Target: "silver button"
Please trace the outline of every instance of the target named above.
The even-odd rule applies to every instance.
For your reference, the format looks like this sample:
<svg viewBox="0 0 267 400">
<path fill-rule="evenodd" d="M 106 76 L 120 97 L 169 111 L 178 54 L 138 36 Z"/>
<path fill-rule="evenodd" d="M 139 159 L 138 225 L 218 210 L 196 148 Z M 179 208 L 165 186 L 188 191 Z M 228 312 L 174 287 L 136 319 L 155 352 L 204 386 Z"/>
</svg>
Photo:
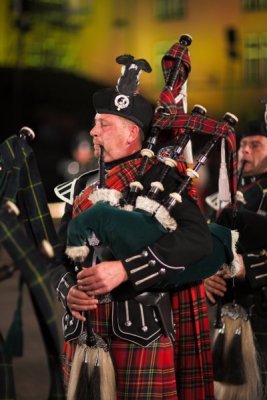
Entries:
<svg viewBox="0 0 267 400">
<path fill-rule="evenodd" d="M 162 275 L 166 274 L 166 269 L 165 268 L 161 268 L 159 271 L 159 274 Z"/>
<path fill-rule="evenodd" d="M 154 260 L 150 260 L 148 263 L 149 266 L 152 267 L 156 265 L 156 261 Z"/>
<path fill-rule="evenodd" d="M 148 331 L 148 327 L 144 325 L 145 326 L 141 326 L 143 327 L 141 328 L 143 332 L 147 332 Z"/>
<path fill-rule="evenodd" d="M 142 255 L 143 257 L 147 257 L 148 256 L 148 252 L 149 251 L 146 250 L 142 251 Z"/>
<path fill-rule="evenodd" d="M 129 320 L 128 320 L 123 324 L 127 327 L 130 327 L 132 324 L 133 323 Z"/>
</svg>

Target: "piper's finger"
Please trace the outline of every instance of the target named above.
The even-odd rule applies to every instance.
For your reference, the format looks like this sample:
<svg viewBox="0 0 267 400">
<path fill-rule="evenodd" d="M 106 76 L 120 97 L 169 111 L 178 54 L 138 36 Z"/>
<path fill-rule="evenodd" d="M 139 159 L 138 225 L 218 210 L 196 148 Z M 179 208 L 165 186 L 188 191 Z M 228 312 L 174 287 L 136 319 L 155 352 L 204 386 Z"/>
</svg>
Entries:
<svg viewBox="0 0 267 400">
<path fill-rule="evenodd" d="M 77 302 L 77 303 L 74 301 L 68 301 L 68 307 L 73 311 L 85 311 L 95 309 L 97 308 L 98 300 L 96 299 L 93 299 L 89 300 L 85 303 Z"/>
<path fill-rule="evenodd" d="M 104 295 L 110 292 L 110 289 L 106 289 L 108 288 L 105 286 L 99 286 L 96 288 L 92 288 L 86 292 L 90 296 Z"/>
<path fill-rule="evenodd" d="M 224 279 L 219 276 L 215 275 L 211 277 L 204 280 L 204 285 L 211 289 L 214 288 L 221 289 L 219 290 L 226 291 L 226 283 Z"/>
<path fill-rule="evenodd" d="M 77 299 L 86 300 L 88 299 L 88 297 L 85 292 L 79 289 L 77 285 L 74 285 L 69 291 L 67 297 L 67 299 L 73 298 Z"/>
<path fill-rule="evenodd" d="M 88 268 L 83 268 L 77 275 L 77 280 L 80 281 L 81 281 L 86 278 L 92 276 L 94 276 L 95 272 L 95 267 L 86 267 Z"/>
<path fill-rule="evenodd" d="M 86 320 L 84 316 L 78 311 L 71 310 L 71 313 L 73 317 L 81 321 L 85 321 Z"/>
<path fill-rule="evenodd" d="M 212 294 L 212 293 L 207 290 L 205 292 L 208 299 L 212 304 L 215 304 L 216 303 L 216 299 L 215 298 Z"/>
<path fill-rule="evenodd" d="M 219 283 L 213 282 L 215 281 L 209 280 L 208 279 L 204 281 L 204 286 L 206 293 L 208 290 L 208 292 L 218 296 L 223 297 L 226 291 L 226 286 L 222 285 Z"/>
</svg>

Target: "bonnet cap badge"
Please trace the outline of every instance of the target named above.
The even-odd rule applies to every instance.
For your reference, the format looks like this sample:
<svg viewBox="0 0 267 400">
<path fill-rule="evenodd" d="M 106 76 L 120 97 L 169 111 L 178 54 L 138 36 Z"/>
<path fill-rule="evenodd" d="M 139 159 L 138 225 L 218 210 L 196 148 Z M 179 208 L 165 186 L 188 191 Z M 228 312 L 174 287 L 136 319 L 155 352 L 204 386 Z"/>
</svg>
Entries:
<svg viewBox="0 0 267 400">
<path fill-rule="evenodd" d="M 120 94 L 115 97 L 114 103 L 117 108 L 118 112 L 119 111 L 128 107 L 130 102 L 129 97 L 123 94 Z"/>
</svg>

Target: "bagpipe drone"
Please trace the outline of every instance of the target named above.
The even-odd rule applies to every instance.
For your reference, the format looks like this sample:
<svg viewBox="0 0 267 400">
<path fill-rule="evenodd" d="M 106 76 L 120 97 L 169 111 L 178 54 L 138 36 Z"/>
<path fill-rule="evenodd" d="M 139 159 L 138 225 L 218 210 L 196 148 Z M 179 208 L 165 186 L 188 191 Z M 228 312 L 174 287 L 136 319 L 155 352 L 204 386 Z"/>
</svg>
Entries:
<svg viewBox="0 0 267 400">
<path fill-rule="evenodd" d="M 103 166 L 100 165 L 100 185 L 89 197 L 90 207 L 71 220 L 68 226 L 68 237 L 66 253 L 72 260 L 83 262 L 89 253 L 88 238 L 96 236 L 101 244 L 110 248 L 112 253 L 116 259 L 121 259 L 132 255 L 159 239 L 164 234 L 179 229 L 176 222 L 172 216 L 172 210 L 182 199 L 182 195 L 187 191 L 194 190 L 192 183 L 193 179 L 198 178 L 198 170 L 207 160 L 211 152 L 222 139 L 226 139 L 228 154 L 228 162 L 232 200 L 235 201 L 236 181 L 236 144 L 234 128 L 237 118 L 232 114 L 226 113 L 221 121 L 217 121 L 206 116 L 206 109 L 201 106 L 195 106 L 191 114 L 184 113 L 183 102 L 181 98 L 190 70 L 190 61 L 188 47 L 193 39 L 188 35 L 182 35 L 177 43 L 172 46 L 162 59 L 163 72 L 166 83 L 160 95 L 158 105 L 155 111 L 151 132 L 146 144 L 141 151 L 142 159 L 140 167 L 135 180 L 130 183 L 129 189 L 125 194 L 108 187 L 108 179 L 104 182 Z M 232 236 L 231 231 L 216 224 L 211 224 L 210 229 L 213 240 L 213 252 L 211 256 L 187 268 L 177 275 L 176 281 L 171 284 L 177 286 L 192 281 L 202 279 L 216 272 L 221 265 L 235 263 L 234 256 L 236 239 Z M 131 92 L 133 96 L 137 93 L 140 71 L 150 72 L 146 62 L 135 59 L 131 56 L 120 56 L 116 61 L 123 64 L 122 74 L 117 84 L 116 89 L 118 96 L 124 97 L 126 101 L 129 94 L 127 82 L 131 81 Z M 176 139 L 176 143 L 167 156 L 162 159 L 165 165 L 159 181 L 151 183 L 150 189 L 145 194 L 142 181 L 148 163 L 155 155 L 155 149 L 158 143 L 165 135 Z M 206 145 L 193 168 L 187 168 L 181 157 L 187 144 L 198 133 L 211 136 L 211 140 Z M 185 179 L 177 189 L 161 202 L 158 197 L 164 190 L 164 181 L 169 172 L 178 166 L 182 167 L 186 173 Z M 136 72 L 133 85 L 133 70 Z M 129 80 L 129 70 L 132 76 Z"/>
</svg>

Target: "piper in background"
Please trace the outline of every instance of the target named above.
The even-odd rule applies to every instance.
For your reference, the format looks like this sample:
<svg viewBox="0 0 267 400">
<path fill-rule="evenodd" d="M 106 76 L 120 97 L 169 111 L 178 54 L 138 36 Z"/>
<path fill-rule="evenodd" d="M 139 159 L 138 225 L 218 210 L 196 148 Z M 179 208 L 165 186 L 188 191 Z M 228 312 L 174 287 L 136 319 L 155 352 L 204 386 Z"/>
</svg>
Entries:
<svg viewBox="0 0 267 400">
<path fill-rule="evenodd" d="M 225 207 L 217 219 L 218 223 L 239 230 L 238 252 L 243 256 L 243 273 L 240 278 L 229 279 L 223 274 L 219 273 L 205 280 L 205 288 L 207 297 L 211 303 L 216 303 L 217 299 L 222 298 L 223 305 L 222 310 L 223 322 L 214 345 L 216 393 L 218 400 L 239 399 L 261 399 L 266 394 L 267 344 L 266 338 L 267 328 L 267 241 L 266 233 L 267 227 L 267 131 L 263 121 L 249 121 L 246 126 L 241 139 L 238 155 L 240 175 L 237 196 L 237 208 Z M 224 353 L 219 350 L 218 342 L 225 349 Z M 261 369 L 261 384 L 257 366 Z M 254 344 L 253 333 L 256 339 L 256 348 Z M 261 360 L 257 360 L 257 349 Z M 229 346 L 227 351 L 225 346 Z"/>
</svg>

